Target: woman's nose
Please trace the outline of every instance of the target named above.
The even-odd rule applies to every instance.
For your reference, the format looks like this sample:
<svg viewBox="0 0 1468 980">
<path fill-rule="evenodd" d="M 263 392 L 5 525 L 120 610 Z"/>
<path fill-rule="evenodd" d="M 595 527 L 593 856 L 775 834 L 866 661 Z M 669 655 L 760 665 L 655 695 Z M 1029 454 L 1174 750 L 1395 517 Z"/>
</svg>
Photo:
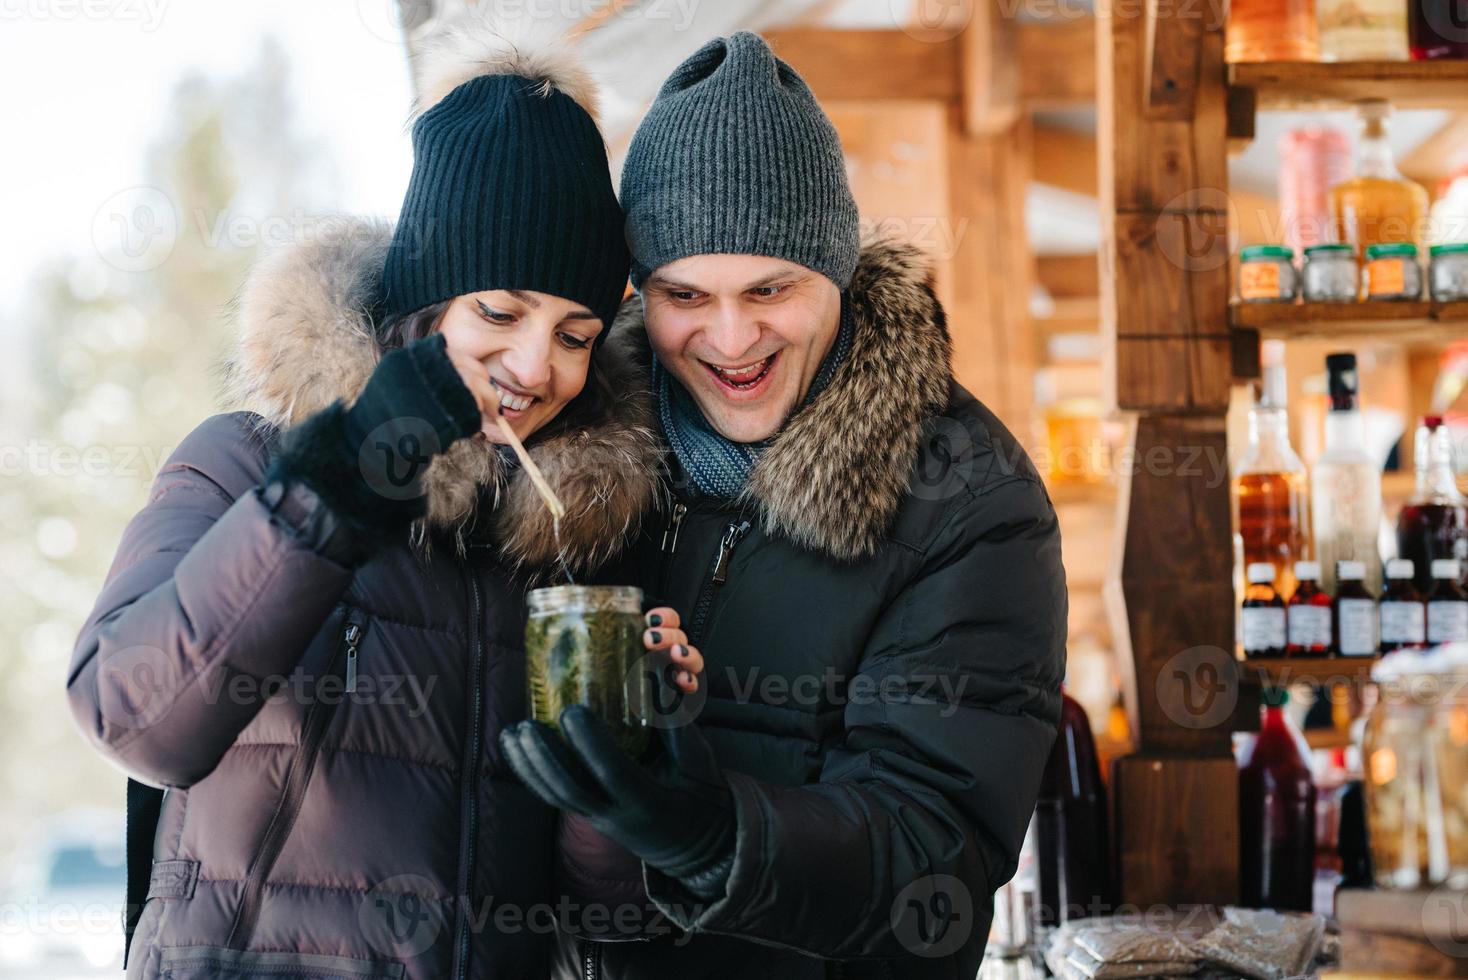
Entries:
<svg viewBox="0 0 1468 980">
<path fill-rule="evenodd" d="M 549 382 L 551 371 L 548 344 L 528 338 L 514 344 L 503 353 L 501 360 L 506 369 L 510 374 L 512 383 L 527 391 L 538 392 Z"/>
</svg>

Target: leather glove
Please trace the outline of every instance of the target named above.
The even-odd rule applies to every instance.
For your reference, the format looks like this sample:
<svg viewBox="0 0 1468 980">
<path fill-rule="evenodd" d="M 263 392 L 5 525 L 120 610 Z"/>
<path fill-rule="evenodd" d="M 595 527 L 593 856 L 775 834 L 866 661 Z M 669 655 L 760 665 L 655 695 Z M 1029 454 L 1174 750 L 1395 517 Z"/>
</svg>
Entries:
<svg viewBox="0 0 1468 980">
<path fill-rule="evenodd" d="M 565 739 L 544 723 L 528 720 L 504 728 L 499 745 L 512 768 L 527 786 L 550 805 L 580 814 L 597 830 L 701 898 L 710 899 L 722 894 L 733 862 L 736 823 L 731 791 L 708 743 L 695 723 L 659 730 L 665 752 L 648 768 L 641 767 L 617 744 L 609 727 L 586 706 L 572 705 L 558 719 Z"/>
<path fill-rule="evenodd" d="M 427 511 L 422 479 L 429 462 L 458 439 L 479 432 L 482 422 L 477 402 L 446 353 L 446 338 L 437 332 L 384 355 L 349 411 L 341 399 L 302 421 L 285 434 L 264 483 L 301 481 L 323 499 L 358 537 L 381 540 L 383 531 L 403 527 Z"/>
</svg>

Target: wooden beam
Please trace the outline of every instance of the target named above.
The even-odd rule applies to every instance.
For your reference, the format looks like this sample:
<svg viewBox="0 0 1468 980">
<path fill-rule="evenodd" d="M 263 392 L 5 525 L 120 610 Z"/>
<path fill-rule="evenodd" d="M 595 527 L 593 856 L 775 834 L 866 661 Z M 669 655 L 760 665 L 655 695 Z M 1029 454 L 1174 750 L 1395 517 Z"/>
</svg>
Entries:
<svg viewBox="0 0 1468 980">
<path fill-rule="evenodd" d="M 1186 119 L 1191 117 L 1198 82 L 1199 48 L 1204 22 L 1196 10 L 1184 10 L 1177 4 L 1160 0 L 1145 0 L 1145 48 L 1143 57 L 1145 110 L 1153 118 Z"/>
<path fill-rule="evenodd" d="M 1022 56 L 1017 43 L 1019 28 L 1015 18 L 1002 10 L 1000 4 L 986 0 L 969 0 L 978 4 L 967 27 L 960 36 L 962 77 L 964 85 L 964 122 L 967 133 L 974 135 L 993 135 L 1007 130 L 1017 121 L 1021 112 L 1020 93 L 1020 60 Z"/>
<path fill-rule="evenodd" d="M 1033 143 L 1033 169 L 1035 181 L 1075 193 L 1093 197 L 1097 196 L 1098 174 L 1097 141 L 1093 134 L 1044 126 L 1035 126 Z"/>
<path fill-rule="evenodd" d="M 970 60 L 966 68 L 964 38 L 929 40 L 902 30 L 839 30 L 809 27 L 784 27 L 764 34 L 779 55 L 800 73 L 820 100 L 935 99 L 957 101 L 965 98 L 964 73 L 979 70 Z M 1013 25 L 1018 56 L 1018 99 L 1028 109 L 1050 109 L 1090 105 L 1095 99 L 1094 21 L 1087 16 L 1054 23 L 1021 23 Z"/>
<path fill-rule="evenodd" d="M 1097 297 L 1099 293 L 1097 256 L 1093 254 L 1043 255 L 1037 257 L 1037 271 L 1038 281 L 1053 298 L 1060 299 Z"/>
</svg>

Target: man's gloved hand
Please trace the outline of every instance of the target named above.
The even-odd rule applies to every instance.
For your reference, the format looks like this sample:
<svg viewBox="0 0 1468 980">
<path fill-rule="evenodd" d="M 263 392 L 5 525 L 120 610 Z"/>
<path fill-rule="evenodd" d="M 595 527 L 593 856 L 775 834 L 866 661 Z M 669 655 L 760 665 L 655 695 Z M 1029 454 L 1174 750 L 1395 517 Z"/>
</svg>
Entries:
<svg viewBox="0 0 1468 980">
<path fill-rule="evenodd" d="M 508 762 L 523 782 L 547 803 L 582 815 L 593 827 L 700 898 L 709 899 L 722 895 L 733 860 L 736 822 L 731 792 L 708 742 L 693 722 L 659 731 L 665 752 L 646 769 L 621 750 L 608 726 L 584 705 L 568 707 L 559 718 L 563 739 L 549 725 L 525 720 L 501 731 L 500 744 Z"/>
<path fill-rule="evenodd" d="M 446 352 L 446 338 L 437 332 L 384 355 L 350 410 L 340 400 L 302 421 L 285 434 L 264 483 L 300 480 L 330 505 L 344 523 L 360 536 L 376 539 L 385 530 L 403 526 L 426 511 L 422 479 L 430 461 L 457 440 L 479 431 L 482 425 L 480 405 Z"/>
</svg>

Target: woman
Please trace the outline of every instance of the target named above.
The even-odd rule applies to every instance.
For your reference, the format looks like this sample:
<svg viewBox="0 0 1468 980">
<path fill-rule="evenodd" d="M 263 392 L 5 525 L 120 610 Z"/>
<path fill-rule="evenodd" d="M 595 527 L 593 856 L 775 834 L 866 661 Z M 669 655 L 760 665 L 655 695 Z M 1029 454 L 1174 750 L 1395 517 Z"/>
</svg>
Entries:
<svg viewBox="0 0 1468 980">
<path fill-rule="evenodd" d="M 78 724 L 100 752 L 138 780 L 168 788 L 153 841 L 152 876 L 131 947 L 128 977 L 546 977 L 554 814 L 511 776 L 497 749 L 496 732 L 525 715 L 522 635 L 526 584 L 564 570 L 590 576 L 618 552 L 654 499 L 659 454 L 647 408 L 646 379 L 609 331 L 629 263 L 587 78 L 566 56 L 470 29 L 452 32 L 425 64 L 412 179 L 396 229 L 349 222 L 329 241 L 294 247 L 263 262 L 238 301 L 242 335 L 229 366 L 231 391 L 249 410 L 210 417 L 184 440 L 157 477 L 148 504 L 128 525 L 103 591 L 77 642 L 67 687 Z M 701 665 L 669 610 L 655 610 L 644 643 L 671 656 L 678 687 L 692 691 Z M 530 449 L 568 511 L 556 529 L 499 432 L 501 412 Z"/>
</svg>

